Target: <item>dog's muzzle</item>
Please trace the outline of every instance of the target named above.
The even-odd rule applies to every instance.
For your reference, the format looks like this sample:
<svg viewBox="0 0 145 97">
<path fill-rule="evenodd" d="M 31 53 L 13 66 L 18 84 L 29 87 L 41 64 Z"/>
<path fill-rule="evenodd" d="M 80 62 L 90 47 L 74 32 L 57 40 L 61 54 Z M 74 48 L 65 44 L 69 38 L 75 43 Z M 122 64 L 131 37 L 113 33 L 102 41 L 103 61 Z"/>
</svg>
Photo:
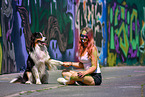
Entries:
<svg viewBox="0 0 145 97">
<path fill-rule="evenodd" d="M 46 37 L 43 37 L 41 41 L 46 41 L 47 40 Z"/>
</svg>

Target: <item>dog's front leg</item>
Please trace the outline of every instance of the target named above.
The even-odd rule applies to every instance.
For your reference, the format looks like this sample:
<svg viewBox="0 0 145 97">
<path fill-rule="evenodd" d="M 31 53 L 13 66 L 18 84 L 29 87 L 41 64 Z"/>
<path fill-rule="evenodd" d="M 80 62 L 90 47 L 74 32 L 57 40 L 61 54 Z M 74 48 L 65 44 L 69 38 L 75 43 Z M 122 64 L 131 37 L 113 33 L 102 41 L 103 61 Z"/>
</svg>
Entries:
<svg viewBox="0 0 145 97">
<path fill-rule="evenodd" d="M 57 66 L 61 66 L 63 63 L 63 62 L 56 60 L 52 59 L 48 59 L 45 63 L 47 64 L 50 70 L 55 69 L 53 70 L 57 70 Z"/>
<path fill-rule="evenodd" d="M 25 84 L 32 84 L 33 80 L 32 73 L 30 72 L 26 72 L 27 78 L 28 76 L 28 81 L 25 82 Z"/>
<path fill-rule="evenodd" d="M 32 70 L 35 80 L 36 80 L 36 84 L 42 84 L 40 80 L 40 76 L 39 75 L 38 70 L 34 65 L 32 69 Z"/>
</svg>

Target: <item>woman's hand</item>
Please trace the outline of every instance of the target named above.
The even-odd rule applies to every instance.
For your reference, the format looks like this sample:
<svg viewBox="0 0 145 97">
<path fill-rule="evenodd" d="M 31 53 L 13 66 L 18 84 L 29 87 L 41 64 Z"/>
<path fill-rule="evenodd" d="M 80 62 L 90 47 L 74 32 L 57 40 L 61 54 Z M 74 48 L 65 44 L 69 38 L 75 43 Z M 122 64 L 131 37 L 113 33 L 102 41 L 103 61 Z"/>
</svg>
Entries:
<svg viewBox="0 0 145 97">
<path fill-rule="evenodd" d="M 79 71 L 78 73 L 78 77 L 81 78 L 83 78 L 86 74 L 86 72 L 84 71 Z"/>
<path fill-rule="evenodd" d="M 63 62 L 62 66 L 67 67 L 71 66 L 72 62 Z"/>
</svg>

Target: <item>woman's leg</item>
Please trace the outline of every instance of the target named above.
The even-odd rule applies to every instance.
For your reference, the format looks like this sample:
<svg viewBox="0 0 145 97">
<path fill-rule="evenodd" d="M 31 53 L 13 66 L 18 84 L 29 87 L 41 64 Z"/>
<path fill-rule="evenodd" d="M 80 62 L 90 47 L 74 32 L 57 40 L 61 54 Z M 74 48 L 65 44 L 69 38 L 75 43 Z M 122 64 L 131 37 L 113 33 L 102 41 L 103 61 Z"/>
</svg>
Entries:
<svg viewBox="0 0 145 97">
<path fill-rule="evenodd" d="M 77 81 L 81 81 L 83 83 L 87 85 L 95 85 L 95 83 L 93 77 L 89 75 L 84 76 L 83 78 L 79 78 L 78 76 L 78 72 L 76 72 L 71 75 L 71 80 Z"/>
<path fill-rule="evenodd" d="M 62 73 L 63 78 L 65 78 L 67 80 L 69 81 L 65 84 L 74 84 L 76 82 L 73 80 L 71 80 L 71 75 L 76 71 L 67 70 L 63 70 Z"/>
<path fill-rule="evenodd" d="M 95 83 L 93 77 L 89 75 L 84 76 L 86 77 L 80 78 L 78 76 L 78 72 L 69 70 L 63 70 L 62 72 L 62 76 L 67 80 L 68 80 L 70 81 L 65 84 L 74 84 L 75 81 L 80 81 L 85 84 L 88 85 L 95 85 Z"/>
</svg>

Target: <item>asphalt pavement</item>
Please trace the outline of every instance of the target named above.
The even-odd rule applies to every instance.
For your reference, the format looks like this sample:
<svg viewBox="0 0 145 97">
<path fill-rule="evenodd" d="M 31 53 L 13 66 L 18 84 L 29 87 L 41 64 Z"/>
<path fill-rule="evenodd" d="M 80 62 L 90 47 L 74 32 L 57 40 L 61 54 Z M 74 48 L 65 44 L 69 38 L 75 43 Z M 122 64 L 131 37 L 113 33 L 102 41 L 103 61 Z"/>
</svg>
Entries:
<svg viewBox="0 0 145 97">
<path fill-rule="evenodd" d="M 16 73 L 0 75 L 0 97 L 145 97 L 145 66 L 123 66 L 121 67 L 103 67 L 101 68 L 103 80 L 102 84 L 99 86 L 86 86 L 66 85 L 61 85 L 58 83 L 57 82 L 57 78 L 60 77 L 61 77 L 61 71 L 63 70 L 48 71 L 49 73 L 49 84 L 35 85 L 37 84 L 23 84 L 13 83 L 9 83 L 12 79 L 20 75 L 22 75 L 22 73 Z"/>
</svg>

